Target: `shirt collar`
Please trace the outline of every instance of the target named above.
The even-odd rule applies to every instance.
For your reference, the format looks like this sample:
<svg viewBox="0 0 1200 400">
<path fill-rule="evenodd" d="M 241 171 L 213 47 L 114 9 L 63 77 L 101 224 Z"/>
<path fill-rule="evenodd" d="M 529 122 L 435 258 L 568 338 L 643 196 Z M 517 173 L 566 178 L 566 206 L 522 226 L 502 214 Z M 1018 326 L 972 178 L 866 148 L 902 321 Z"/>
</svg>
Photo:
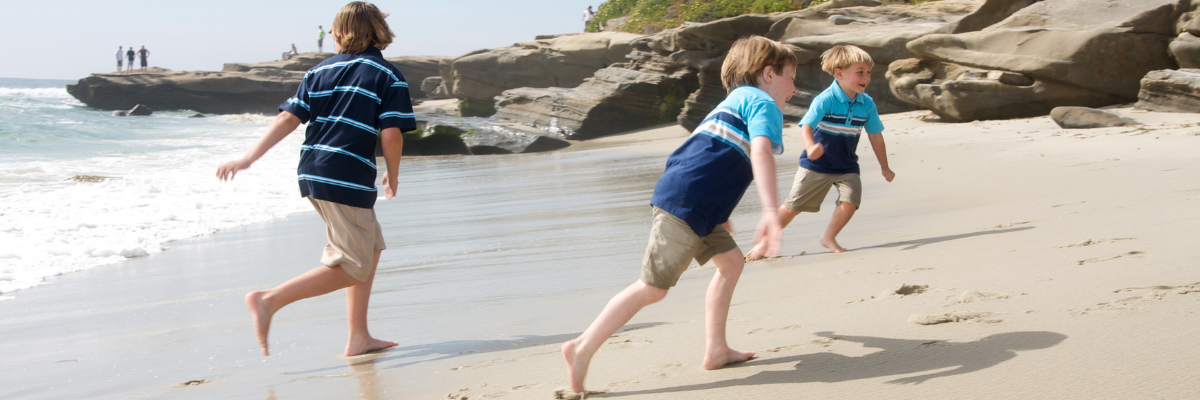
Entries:
<svg viewBox="0 0 1200 400">
<path fill-rule="evenodd" d="M 829 89 L 833 92 L 835 97 L 839 103 L 850 103 L 852 104 L 858 101 L 855 99 L 851 99 L 839 85 L 835 78 Z"/>
<path fill-rule="evenodd" d="M 373 46 L 368 46 L 363 52 L 351 55 L 372 56 L 378 57 L 383 58 L 381 51 L 377 48 Z M 348 53 L 340 53 L 343 54 L 350 54 Z"/>
</svg>

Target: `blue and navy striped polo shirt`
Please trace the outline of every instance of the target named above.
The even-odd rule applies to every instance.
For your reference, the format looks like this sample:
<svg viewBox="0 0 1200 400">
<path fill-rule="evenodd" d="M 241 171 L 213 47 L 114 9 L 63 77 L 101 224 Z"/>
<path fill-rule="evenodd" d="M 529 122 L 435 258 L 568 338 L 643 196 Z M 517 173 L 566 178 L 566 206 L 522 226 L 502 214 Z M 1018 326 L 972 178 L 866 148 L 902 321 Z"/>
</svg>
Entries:
<svg viewBox="0 0 1200 400">
<path fill-rule="evenodd" d="M 373 208 L 377 195 L 375 184 L 377 169 L 375 154 L 378 135 L 381 130 L 396 127 L 403 132 L 416 129 L 408 85 L 400 71 L 383 57 L 378 49 L 370 47 L 360 54 L 339 54 L 324 61 L 307 72 L 295 96 L 280 105 L 279 109 L 293 114 L 307 124 L 298 170 L 301 195 L 360 208 Z"/>
<path fill-rule="evenodd" d="M 867 134 L 877 134 L 882 132 L 884 127 L 879 117 L 875 104 L 869 95 L 862 93 L 851 99 L 840 87 L 835 80 L 831 86 L 815 97 L 801 122 L 802 125 L 809 125 L 814 131 L 814 142 L 824 145 L 824 154 L 816 160 L 809 160 L 806 151 L 802 152 L 800 159 L 801 167 L 818 173 L 833 174 L 860 173 L 856 151 L 861 132 L 865 126 Z"/>
<path fill-rule="evenodd" d="M 776 102 L 763 90 L 752 86 L 741 86 L 732 91 L 702 122 L 689 137 L 668 159 L 665 171 L 658 181 L 650 203 L 683 220 L 700 237 L 707 236 L 717 225 L 726 221 L 753 179 L 750 152 L 751 138 L 765 136 L 771 140 L 775 155 L 783 153 L 782 136 L 783 116 Z"/>
</svg>

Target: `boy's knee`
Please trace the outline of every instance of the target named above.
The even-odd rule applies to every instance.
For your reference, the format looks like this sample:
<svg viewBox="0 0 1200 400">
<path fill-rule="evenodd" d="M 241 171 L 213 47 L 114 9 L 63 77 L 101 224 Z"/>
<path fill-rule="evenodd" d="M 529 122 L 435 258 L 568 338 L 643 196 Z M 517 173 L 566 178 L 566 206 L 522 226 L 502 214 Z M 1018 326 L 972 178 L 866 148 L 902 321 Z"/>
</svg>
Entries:
<svg viewBox="0 0 1200 400">
<path fill-rule="evenodd" d="M 654 303 L 662 300 L 668 294 L 668 290 L 649 285 L 643 282 L 639 281 L 643 285 L 640 291 L 643 298 L 647 304 Z"/>
</svg>

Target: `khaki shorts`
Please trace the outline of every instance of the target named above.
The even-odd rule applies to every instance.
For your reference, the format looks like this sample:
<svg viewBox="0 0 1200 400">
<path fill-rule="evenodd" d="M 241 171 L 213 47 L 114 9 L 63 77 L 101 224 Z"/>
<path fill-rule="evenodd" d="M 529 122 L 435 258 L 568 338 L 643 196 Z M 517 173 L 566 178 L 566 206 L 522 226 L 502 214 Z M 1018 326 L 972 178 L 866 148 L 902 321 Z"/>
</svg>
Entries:
<svg viewBox="0 0 1200 400">
<path fill-rule="evenodd" d="M 657 207 L 653 207 L 653 223 L 648 245 L 643 261 L 641 280 L 648 285 L 663 289 L 668 289 L 674 286 L 694 258 L 701 265 L 706 263 L 714 256 L 737 248 L 737 244 L 727 230 L 721 225 L 716 226 L 710 234 L 701 238 L 681 219 Z"/>
<path fill-rule="evenodd" d="M 365 282 L 372 276 L 375 266 L 375 252 L 386 249 L 381 227 L 377 220 L 373 209 L 355 207 L 308 197 L 310 201 L 327 226 L 328 242 L 320 259 L 323 264 L 330 267 L 338 266 L 358 281 Z"/>
<path fill-rule="evenodd" d="M 849 203 L 858 208 L 861 203 L 861 192 L 862 188 L 860 175 L 855 173 L 839 174 L 826 174 L 816 172 L 800 167 L 797 172 L 790 194 L 784 205 L 793 212 L 818 212 L 822 202 L 831 187 L 836 186 L 839 194 L 837 204 Z"/>
</svg>

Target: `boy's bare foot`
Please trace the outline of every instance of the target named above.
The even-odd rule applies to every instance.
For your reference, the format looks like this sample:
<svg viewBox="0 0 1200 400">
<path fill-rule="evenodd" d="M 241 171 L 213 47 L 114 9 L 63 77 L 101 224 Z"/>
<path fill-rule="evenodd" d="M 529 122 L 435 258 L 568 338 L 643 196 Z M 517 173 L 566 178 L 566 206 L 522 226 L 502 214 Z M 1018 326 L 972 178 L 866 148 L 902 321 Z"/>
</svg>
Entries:
<svg viewBox="0 0 1200 400">
<path fill-rule="evenodd" d="M 571 389 L 577 393 L 581 393 L 585 392 L 584 383 L 590 359 L 586 359 L 577 353 L 578 339 L 574 339 L 564 343 L 561 347 L 561 351 L 568 368 L 568 373 Z"/>
<path fill-rule="evenodd" d="M 765 254 L 765 242 L 761 242 L 757 244 L 746 254 L 745 259 L 746 262 L 751 262 L 760 260 L 764 258 Z"/>
<path fill-rule="evenodd" d="M 824 247 L 828 248 L 831 252 L 836 253 L 840 253 L 848 251 L 848 250 L 842 247 L 833 239 L 829 239 L 823 236 L 820 239 L 820 244 Z"/>
<path fill-rule="evenodd" d="M 269 355 L 267 338 L 271 320 L 274 311 L 270 310 L 262 299 L 266 291 L 256 291 L 246 294 L 245 299 L 246 304 L 251 314 L 255 329 L 258 341 L 262 349 L 264 355 Z"/>
<path fill-rule="evenodd" d="M 704 369 L 709 370 L 714 370 L 730 364 L 747 361 L 752 358 L 755 354 L 754 352 L 743 352 L 734 350 L 728 347 L 719 351 L 709 351 L 705 356 L 703 362 Z"/>
<path fill-rule="evenodd" d="M 398 342 L 381 340 L 372 337 L 368 337 L 364 340 L 357 340 L 352 338 L 348 343 L 345 350 L 344 356 L 348 357 L 361 355 L 372 352 L 378 351 L 397 346 Z"/>
</svg>

